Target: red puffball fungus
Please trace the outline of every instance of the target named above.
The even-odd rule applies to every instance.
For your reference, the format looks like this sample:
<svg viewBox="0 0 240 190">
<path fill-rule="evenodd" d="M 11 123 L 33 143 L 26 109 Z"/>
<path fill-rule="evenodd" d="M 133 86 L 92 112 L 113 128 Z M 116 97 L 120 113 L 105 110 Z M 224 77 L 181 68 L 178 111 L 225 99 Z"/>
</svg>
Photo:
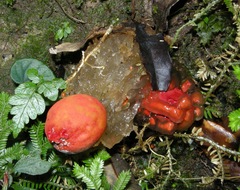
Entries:
<svg viewBox="0 0 240 190">
<path fill-rule="evenodd" d="M 201 93 L 196 86 L 193 80 L 189 79 L 185 79 L 179 86 L 179 82 L 174 78 L 173 78 L 169 87 L 166 92 L 162 91 L 151 91 L 142 101 L 138 110 L 138 112 L 135 118 L 135 123 L 149 123 L 150 128 L 159 132 L 163 134 L 171 135 L 176 131 L 184 131 L 188 129 L 192 125 L 195 120 L 200 120 L 203 116 L 203 107 L 204 101 L 203 97 Z M 149 90 L 150 84 L 149 87 L 145 87 L 144 91 Z"/>
<path fill-rule="evenodd" d="M 50 109 L 47 114 L 45 126 L 45 133 L 48 139 L 54 146 L 54 148 L 61 152 L 65 153 L 72 154 L 78 153 L 86 150 L 90 148 L 100 139 L 106 128 L 107 118 L 107 114 L 105 108 L 102 103 L 95 98 L 91 96 L 84 94 L 76 94 L 64 98 L 55 103 Z"/>
</svg>

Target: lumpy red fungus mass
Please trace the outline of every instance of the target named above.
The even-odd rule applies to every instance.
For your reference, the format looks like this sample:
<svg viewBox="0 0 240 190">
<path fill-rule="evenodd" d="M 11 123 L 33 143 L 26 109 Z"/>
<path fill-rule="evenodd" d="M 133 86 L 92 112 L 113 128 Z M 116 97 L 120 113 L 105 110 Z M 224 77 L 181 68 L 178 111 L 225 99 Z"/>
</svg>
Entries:
<svg viewBox="0 0 240 190">
<path fill-rule="evenodd" d="M 200 120 L 203 115 L 203 106 L 204 102 L 203 97 L 199 90 L 196 87 L 193 81 L 189 79 L 184 80 L 182 84 L 178 85 L 176 81 L 173 79 L 167 91 L 151 91 L 142 101 L 135 119 L 136 123 L 148 123 L 149 127 L 163 134 L 167 134 L 171 135 L 176 131 L 183 131 L 188 129 L 192 125 L 195 120 Z M 144 90 L 149 90 L 147 86 Z"/>
<path fill-rule="evenodd" d="M 104 132 L 106 128 L 106 123 L 107 117 L 106 111 L 103 105 L 95 98 L 91 96 L 83 94 L 76 94 L 64 98 L 57 102 L 52 106 L 48 112 L 46 121 L 45 126 L 45 133 L 49 141 L 53 143 L 55 148 L 60 151 L 66 153 L 72 154 L 81 152 L 93 146 L 100 138 Z"/>
</svg>

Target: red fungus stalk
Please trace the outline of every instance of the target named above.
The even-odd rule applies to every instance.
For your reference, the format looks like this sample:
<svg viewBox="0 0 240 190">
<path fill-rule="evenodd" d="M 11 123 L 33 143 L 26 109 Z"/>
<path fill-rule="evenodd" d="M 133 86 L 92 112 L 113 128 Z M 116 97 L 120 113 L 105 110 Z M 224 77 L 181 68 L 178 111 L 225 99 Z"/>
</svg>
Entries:
<svg viewBox="0 0 240 190">
<path fill-rule="evenodd" d="M 58 151 L 66 153 L 73 154 L 81 152 L 90 148 L 100 139 L 106 128 L 107 115 L 104 106 L 95 98 L 91 96 L 83 94 L 78 94 L 76 95 L 72 95 L 62 99 L 53 105 L 48 112 L 46 121 L 45 126 L 45 133 L 49 141 L 54 144 L 54 146 Z"/>
</svg>

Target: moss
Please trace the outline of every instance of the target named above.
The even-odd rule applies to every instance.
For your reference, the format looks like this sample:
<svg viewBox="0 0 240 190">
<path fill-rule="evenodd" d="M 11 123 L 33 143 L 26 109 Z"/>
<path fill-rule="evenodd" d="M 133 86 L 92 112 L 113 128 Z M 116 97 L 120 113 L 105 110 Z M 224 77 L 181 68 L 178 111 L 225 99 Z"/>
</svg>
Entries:
<svg viewBox="0 0 240 190">
<path fill-rule="evenodd" d="M 95 4 L 93 8 L 89 8 L 89 4 L 88 6 L 86 1 L 83 5 L 83 10 L 79 13 L 79 17 L 83 18 L 83 20 L 88 24 L 86 25 L 95 26 L 105 26 L 111 24 L 113 20 L 116 20 L 117 18 L 121 20 L 126 20 L 130 17 L 128 13 L 129 13 L 131 2 L 127 1 L 110 0 L 101 2 Z"/>
<path fill-rule="evenodd" d="M 89 5 L 89 1 L 73 1 L 70 8 L 64 1 L 60 1 L 61 5 L 71 16 L 84 20 L 87 24 L 82 25 L 71 20 L 64 14 L 57 4 L 53 1 L 37 0 L 39 1 L 25 1 L 17 1 L 11 6 L 9 6 L 4 3 L 0 3 L 1 14 L 0 23 L 1 21 L 0 36 L 0 44 L 4 44 L 4 48 L 1 53 L 4 58 L 4 62 L 1 66 L 1 70 L 4 71 L 5 80 L 4 84 L 8 84 L 7 86 L 3 85 L 3 89 L 9 90 L 9 84 L 12 83 L 9 74 L 12 63 L 17 59 L 24 58 L 35 58 L 49 65 L 54 69 L 55 66 L 51 56 L 48 51 L 50 47 L 55 45 L 54 36 L 58 29 L 62 27 L 62 23 L 67 21 L 74 30 L 64 41 L 75 42 L 81 41 L 95 26 L 108 26 L 114 19 L 118 18 L 121 20 L 127 19 L 131 1 L 121 1 L 119 6 L 119 1 L 115 0 L 109 0 L 100 2 L 92 7 Z M 11 85 L 10 92 L 16 87 Z M 90 2 L 94 4 L 94 1 Z M 78 6 L 80 2 L 80 7 Z"/>
</svg>

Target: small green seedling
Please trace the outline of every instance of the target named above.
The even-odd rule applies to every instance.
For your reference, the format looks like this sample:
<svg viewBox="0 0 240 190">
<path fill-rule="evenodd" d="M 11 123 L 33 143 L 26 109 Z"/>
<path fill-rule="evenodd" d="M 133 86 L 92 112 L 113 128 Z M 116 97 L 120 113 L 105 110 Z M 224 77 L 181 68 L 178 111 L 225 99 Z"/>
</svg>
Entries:
<svg viewBox="0 0 240 190">
<path fill-rule="evenodd" d="M 69 22 L 63 22 L 62 25 L 63 26 L 59 29 L 58 30 L 55 35 L 55 40 L 58 41 L 62 40 L 69 36 L 73 31 L 73 28 L 71 27 Z"/>
</svg>

